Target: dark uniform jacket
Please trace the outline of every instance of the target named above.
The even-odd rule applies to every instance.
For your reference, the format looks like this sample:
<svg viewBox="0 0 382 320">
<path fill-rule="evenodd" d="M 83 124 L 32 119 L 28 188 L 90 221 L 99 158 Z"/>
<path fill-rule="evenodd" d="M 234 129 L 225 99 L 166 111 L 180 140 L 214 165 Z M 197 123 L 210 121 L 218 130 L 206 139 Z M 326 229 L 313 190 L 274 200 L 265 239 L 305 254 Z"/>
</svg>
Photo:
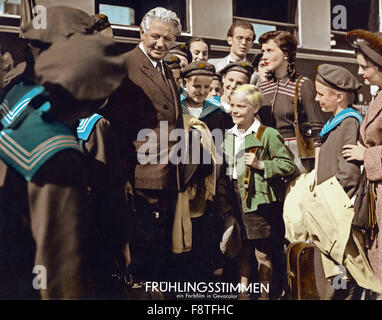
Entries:
<svg viewBox="0 0 382 320">
<path fill-rule="evenodd" d="M 86 168 L 82 156 L 78 151 L 65 150 L 51 157 L 39 170 L 30 182 L 26 182 L 12 169 L 0 161 L 0 284 L 0 299 L 8 299 L 77 299 L 90 297 L 87 258 L 87 240 L 88 214 Z M 43 265 L 47 271 L 47 289 L 34 289 L 32 285 L 33 278 L 37 275 L 31 272 L 36 265 Z"/>
<path fill-rule="evenodd" d="M 328 179 L 335 176 L 343 188 L 350 198 L 354 196 L 357 189 L 360 177 L 360 167 L 354 162 L 349 162 L 344 159 L 342 155 L 343 146 L 348 144 L 353 145 L 357 144 L 360 133 L 359 134 L 360 125 L 359 121 L 353 117 L 349 117 L 345 119 L 324 137 L 320 150 L 318 163 L 317 176 L 317 185 Z"/>
</svg>

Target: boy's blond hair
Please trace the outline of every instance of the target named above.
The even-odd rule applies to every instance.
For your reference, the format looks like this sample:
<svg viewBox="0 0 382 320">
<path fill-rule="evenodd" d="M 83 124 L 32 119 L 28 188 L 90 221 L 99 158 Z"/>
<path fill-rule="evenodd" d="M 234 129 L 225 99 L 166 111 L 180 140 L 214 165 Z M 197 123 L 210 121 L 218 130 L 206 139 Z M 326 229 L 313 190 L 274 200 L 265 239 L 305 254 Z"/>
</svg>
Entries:
<svg viewBox="0 0 382 320">
<path fill-rule="evenodd" d="M 255 107 L 260 107 L 262 103 L 262 94 L 258 88 L 258 87 L 252 84 L 243 84 L 234 90 L 232 95 L 235 95 L 244 94 L 248 103 Z"/>
</svg>

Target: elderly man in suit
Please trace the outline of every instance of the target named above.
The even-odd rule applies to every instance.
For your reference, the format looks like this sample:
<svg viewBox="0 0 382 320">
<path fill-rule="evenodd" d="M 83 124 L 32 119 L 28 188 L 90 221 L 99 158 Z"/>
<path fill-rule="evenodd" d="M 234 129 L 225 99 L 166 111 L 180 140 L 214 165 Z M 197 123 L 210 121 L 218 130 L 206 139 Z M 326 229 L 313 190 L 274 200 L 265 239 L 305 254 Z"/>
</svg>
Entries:
<svg viewBox="0 0 382 320">
<path fill-rule="evenodd" d="M 250 62 L 247 59 L 248 52 L 252 47 L 254 41 L 256 37 L 253 26 L 252 24 L 246 21 L 235 21 L 228 30 L 227 35 L 227 41 L 230 47 L 231 47 L 230 52 L 226 57 L 215 59 L 209 59 L 208 62 L 214 65 L 217 72 L 221 70 L 230 63 L 242 61 Z"/>
<path fill-rule="evenodd" d="M 125 55 L 127 75 L 123 84 L 117 93 L 110 97 L 109 104 L 102 113 L 116 130 L 122 154 L 123 178 L 126 186 L 126 190 L 132 205 L 130 239 L 131 264 L 129 269 L 136 278 L 145 280 L 154 279 L 162 279 L 173 272 L 165 267 L 170 250 L 172 221 L 176 203 L 177 194 L 181 187 L 179 167 L 172 159 L 170 152 L 176 143 L 170 134 L 176 129 L 183 129 L 182 113 L 180 107 L 178 88 L 174 80 L 171 72 L 163 61 L 165 57 L 181 30 L 181 24 L 179 19 L 173 11 L 158 7 L 151 10 L 143 17 L 140 28 L 141 43 Z"/>
</svg>

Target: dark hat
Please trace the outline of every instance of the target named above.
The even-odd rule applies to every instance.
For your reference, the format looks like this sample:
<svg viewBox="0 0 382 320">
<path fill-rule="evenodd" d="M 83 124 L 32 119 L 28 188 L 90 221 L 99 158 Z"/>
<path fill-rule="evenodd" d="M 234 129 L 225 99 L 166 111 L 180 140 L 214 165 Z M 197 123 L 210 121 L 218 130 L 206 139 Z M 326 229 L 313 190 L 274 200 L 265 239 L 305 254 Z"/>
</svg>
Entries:
<svg viewBox="0 0 382 320">
<path fill-rule="evenodd" d="M 248 77 L 252 77 L 251 76 L 254 71 L 254 69 L 252 65 L 244 61 L 240 61 L 242 62 L 238 62 L 230 63 L 220 70 L 220 74 L 223 76 L 224 75 L 230 71 L 237 71 L 245 73 Z"/>
<path fill-rule="evenodd" d="M 220 82 L 222 81 L 222 76 L 219 72 L 215 72 L 213 76 L 213 80 L 216 80 Z"/>
<path fill-rule="evenodd" d="M 360 29 L 356 29 L 351 31 L 347 33 L 346 38 L 348 41 L 352 41 L 353 47 L 360 50 L 363 54 L 376 64 L 382 67 L 382 33 L 380 32 L 376 33 Z"/>
<path fill-rule="evenodd" d="M 31 40 L 38 40 L 45 43 L 52 43 L 58 39 L 67 38 L 76 33 L 89 34 L 93 32 L 93 27 L 95 23 L 94 18 L 82 11 L 78 9 L 65 6 L 56 6 L 46 8 L 46 28 L 41 28 L 37 29 L 33 26 L 40 23 L 38 15 L 23 27 L 21 29 L 21 37 Z"/>
<path fill-rule="evenodd" d="M 351 72 L 344 68 L 340 66 L 328 64 L 323 64 L 318 67 L 318 71 L 316 79 L 318 81 L 325 85 L 340 91 L 348 91 L 352 92 L 360 89 L 362 85 Z"/>
<path fill-rule="evenodd" d="M 189 64 L 183 68 L 181 75 L 182 78 L 186 78 L 191 76 L 200 75 L 205 75 L 210 76 L 212 77 L 215 73 L 215 69 L 214 65 L 211 64 L 203 61 L 194 61 Z"/>
<path fill-rule="evenodd" d="M 107 28 L 111 27 L 111 25 L 108 18 L 105 14 L 99 13 L 100 14 L 93 15 L 94 22 L 93 29 L 100 32 L 101 31 Z"/>
<path fill-rule="evenodd" d="M 263 56 L 263 53 L 258 53 L 254 58 L 252 62 L 252 64 L 254 68 L 258 68 L 259 63 Z"/>
<path fill-rule="evenodd" d="M 94 100 L 103 99 L 109 96 L 113 91 L 119 87 L 122 80 L 126 75 L 125 61 L 122 55 L 117 55 L 116 43 L 110 38 L 105 37 L 98 34 L 90 35 L 75 34 L 68 39 L 64 39 L 56 41 L 36 59 L 34 68 L 37 82 L 43 85 L 50 84 L 55 84 L 60 86 L 72 95 L 76 100 Z"/>
<path fill-rule="evenodd" d="M 181 69 L 180 62 L 181 64 L 180 58 L 178 56 L 171 54 L 167 54 L 164 59 L 164 61 L 170 70 L 171 69 Z"/>
<path fill-rule="evenodd" d="M 192 54 L 187 45 L 182 43 L 172 47 L 171 49 L 170 47 L 169 53 L 174 54 L 180 55 L 186 58 L 189 64 L 192 60 Z"/>
</svg>

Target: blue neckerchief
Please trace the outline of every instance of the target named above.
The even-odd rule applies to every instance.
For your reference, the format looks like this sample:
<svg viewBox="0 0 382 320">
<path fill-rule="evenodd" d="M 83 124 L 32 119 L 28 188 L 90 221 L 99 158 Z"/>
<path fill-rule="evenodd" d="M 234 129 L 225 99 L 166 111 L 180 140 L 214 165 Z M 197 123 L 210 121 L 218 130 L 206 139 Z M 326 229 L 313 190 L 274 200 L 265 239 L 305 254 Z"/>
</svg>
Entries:
<svg viewBox="0 0 382 320">
<path fill-rule="evenodd" d="M 221 106 L 220 97 L 218 96 L 216 97 L 211 97 L 204 100 L 202 111 L 199 117 L 199 119 L 201 119 L 205 117 L 209 114 L 213 112 L 218 110 L 224 112 L 224 110 Z M 183 114 L 190 114 L 189 110 L 186 103 L 187 95 L 187 91 L 182 88 L 180 88 L 180 100 Z"/>
<path fill-rule="evenodd" d="M 359 122 L 361 124 L 363 120 L 362 116 L 358 112 L 353 109 L 349 107 L 339 112 L 335 117 L 331 117 L 325 124 L 322 129 L 320 133 L 320 137 L 322 137 L 329 133 L 332 130 L 338 125 L 345 119 L 349 117 L 353 117 L 356 118 Z"/>
<path fill-rule="evenodd" d="M 8 128 L 13 126 L 27 114 L 27 109 L 39 109 L 43 111 L 48 111 L 50 108 L 50 104 L 48 100 L 48 94 L 44 87 L 30 81 L 23 80 L 12 87 L 5 96 L 0 106 L 0 122 L 3 128 Z"/>
<path fill-rule="evenodd" d="M 81 119 L 77 128 L 77 136 L 80 140 L 87 141 L 95 125 L 102 116 L 96 113 L 87 118 Z"/>
<path fill-rule="evenodd" d="M 14 170 L 26 181 L 31 181 L 36 172 L 54 155 L 64 150 L 69 149 L 80 151 L 78 140 L 66 126 L 59 122 L 49 118 L 42 110 L 36 110 L 29 108 L 28 112 L 26 116 L 19 120 L 17 128 L 5 128 L 0 131 L 0 158 L 6 165 Z"/>
</svg>

